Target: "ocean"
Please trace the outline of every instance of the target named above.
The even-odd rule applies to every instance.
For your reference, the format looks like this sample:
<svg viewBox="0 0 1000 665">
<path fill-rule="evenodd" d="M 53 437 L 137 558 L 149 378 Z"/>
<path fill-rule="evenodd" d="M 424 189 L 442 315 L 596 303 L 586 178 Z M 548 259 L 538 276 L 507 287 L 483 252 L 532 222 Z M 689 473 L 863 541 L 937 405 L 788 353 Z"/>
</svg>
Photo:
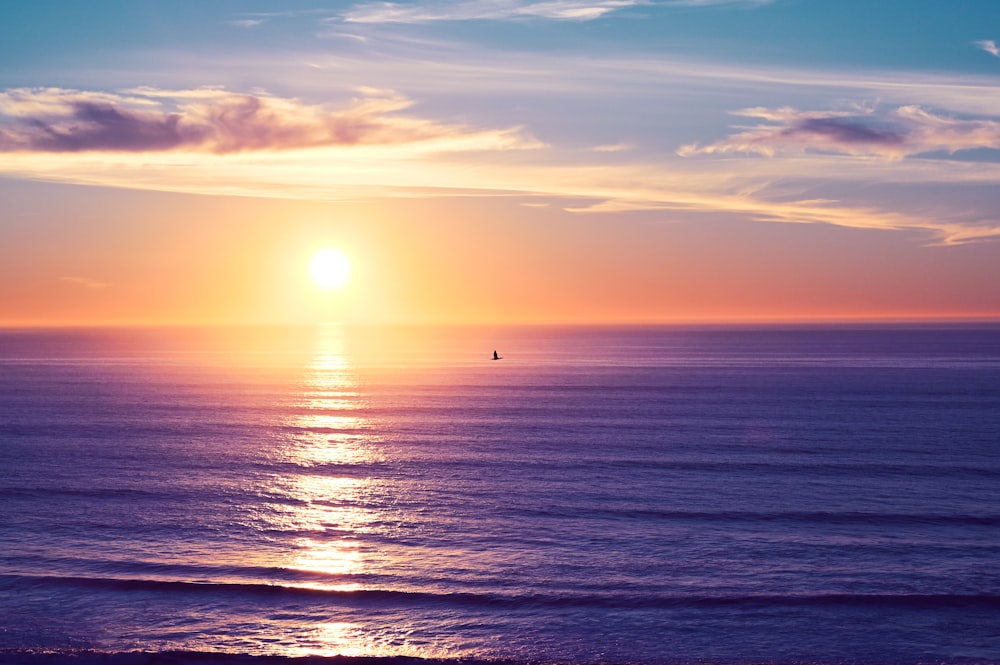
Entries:
<svg viewBox="0 0 1000 665">
<path fill-rule="evenodd" d="M 62 662 L 80 653 L 104 663 L 135 662 L 135 654 L 243 654 L 238 662 L 270 662 L 274 656 L 375 656 L 575 663 L 1000 663 L 1000 325 L 691 327 L 216 328 L 0 330 L 0 663 Z"/>
</svg>

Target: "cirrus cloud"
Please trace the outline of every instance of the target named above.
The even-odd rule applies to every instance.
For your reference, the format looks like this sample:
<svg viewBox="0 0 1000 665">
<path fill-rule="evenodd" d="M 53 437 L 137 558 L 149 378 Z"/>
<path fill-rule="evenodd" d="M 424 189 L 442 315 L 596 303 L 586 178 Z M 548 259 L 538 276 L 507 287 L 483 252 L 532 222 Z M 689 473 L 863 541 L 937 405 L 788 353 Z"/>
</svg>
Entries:
<svg viewBox="0 0 1000 665">
<path fill-rule="evenodd" d="M 538 19 L 572 21 L 590 21 L 599 19 L 618 11 L 640 6 L 653 6 L 697 8 L 721 5 L 736 5 L 754 7 L 770 4 L 773 0 L 648 0 L 464 0 L 459 2 L 438 0 L 434 2 L 368 2 L 358 4 L 337 18 L 346 22 L 357 23 L 400 23 L 413 24 L 445 21 Z"/>
<path fill-rule="evenodd" d="M 360 4 L 344 14 L 342 20 L 353 23 L 424 23 L 440 21 L 497 20 L 524 18 L 540 18 L 554 20 L 588 21 L 600 18 L 611 12 L 646 3 L 642 0 L 547 0 L 526 2 L 514 0 L 497 1 L 467 0 L 463 2 L 411 3 L 380 2 Z"/>
</svg>

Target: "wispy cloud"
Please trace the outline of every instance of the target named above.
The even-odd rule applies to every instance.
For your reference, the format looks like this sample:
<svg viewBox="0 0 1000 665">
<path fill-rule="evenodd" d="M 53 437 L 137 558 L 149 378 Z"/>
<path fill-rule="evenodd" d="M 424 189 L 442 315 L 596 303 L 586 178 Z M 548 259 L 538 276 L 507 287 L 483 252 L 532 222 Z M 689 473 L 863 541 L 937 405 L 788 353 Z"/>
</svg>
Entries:
<svg viewBox="0 0 1000 665">
<path fill-rule="evenodd" d="M 0 152 L 74 153 L 79 152 L 154 152 L 183 151 L 225 154 L 252 151 L 277 151 L 330 146 L 376 145 L 399 145 L 431 141 L 448 137 L 502 136 L 505 148 L 536 147 L 540 144 L 515 129 L 481 131 L 401 114 L 413 101 L 394 92 L 367 89 L 345 108 L 336 109 L 263 94 L 238 94 L 215 88 L 175 91 L 138 89 L 119 94 L 60 89 L 18 89 L 0 91 Z"/>
<path fill-rule="evenodd" d="M 494 20 L 507 20 L 531 18 L 570 21 L 588 21 L 595 20 L 624 9 L 641 6 L 688 7 L 704 7 L 728 5 L 755 7 L 771 4 L 772 0 L 497 0 L 464 0 L 459 2 L 440 0 L 429 2 L 370 2 L 358 4 L 340 16 L 341 20 L 357 23 L 426 23 L 439 21 Z"/>
<path fill-rule="evenodd" d="M 597 152 L 602 152 L 607 153 L 628 151 L 632 149 L 631 145 L 627 143 L 617 143 L 615 144 L 607 144 L 595 146 L 593 150 Z"/>
<path fill-rule="evenodd" d="M 0 155 L 0 171 L 34 179 L 215 195 L 231 195 L 330 200 L 355 200 L 368 198 L 461 196 L 524 197 L 526 202 L 561 206 L 573 212 L 618 214 L 633 211 L 654 213 L 664 220 L 720 216 L 762 222 L 825 224 L 872 230 L 917 232 L 933 244 L 960 244 L 1000 237 L 1000 220 L 989 206 L 965 209 L 936 206 L 921 194 L 927 187 L 953 182 L 987 192 L 1000 180 L 1000 165 L 922 160 L 901 163 L 852 157 L 791 157 L 779 160 L 720 159 L 655 163 L 587 164 L 576 158 L 572 164 L 547 162 L 541 152 L 538 159 L 510 159 L 498 153 L 466 153 L 456 160 L 446 152 L 428 153 L 416 146 L 338 146 L 296 151 L 193 156 L 186 153 L 116 155 L 112 163 L 102 153 Z M 892 178 L 896 194 L 887 198 L 874 189 L 864 201 L 856 196 L 857 183 L 878 184 Z M 830 194 L 845 191 L 845 186 L 856 193 L 846 198 Z M 900 200 L 899 192 L 913 193 L 913 201 Z"/>
<path fill-rule="evenodd" d="M 83 287 L 87 289 L 97 290 L 107 288 L 111 285 L 110 284 L 86 277 L 74 276 L 70 276 L 66 277 L 61 277 L 60 280 L 69 283 Z"/>
<path fill-rule="evenodd" d="M 702 7 L 724 5 L 741 5 L 751 7 L 762 6 L 772 4 L 773 0 L 667 0 L 664 4 L 672 6 Z"/>
<path fill-rule="evenodd" d="M 677 191 L 649 197 L 624 197 L 610 198 L 594 205 L 569 209 L 574 212 L 601 213 L 617 213 L 633 211 L 666 211 L 678 213 L 721 214 L 734 215 L 760 222 L 773 222 L 807 224 L 824 224 L 859 229 L 890 231 L 920 231 L 929 235 L 937 245 L 958 245 L 983 240 L 1000 238 L 1000 221 L 990 220 L 980 224 L 948 220 L 926 215 L 907 213 L 870 206 L 853 205 L 833 200 L 772 200 L 753 194 L 729 194 L 722 192 Z"/>
<path fill-rule="evenodd" d="M 740 127 L 743 131 L 706 146 L 694 144 L 685 145 L 677 150 L 680 155 L 732 153 L 753 153 L 771 156 L 780 153 L 798 153 L 814 151 L 895 159 L 936 151 L 951 153 L 978 148 L 1000 149 L 1000 122 L 988 119 L 969 120 L 952 118 L 930 112 L 914 105 L 906 105 L 878 115 L 873 108 L 847 111 L 802 111 L 789 107 L 774 109 L 760 107 L 738 110 L 735 115 L 760 119 L 768 123 L 749 127 Z"/>
<path fill-rule="evenodd" d="M 994 40 L 979 40 L 972 43 L 977 47 L 995 57 L 1000 57 L 1000 47 L 998 47 Z"/>
<path fill-rule="evenodd" d="M 261 17 L 257 19 L 239 19 L 231 21 L 231 25 L 238 27 L 245 28 L 253 28 L 261 25 L 267 21 Z"/>
<path fill-rule="evenodd" d="M 543 145 L 520 128 L 474 128 L 416 116 L 413 101 L 394 93 L 363 89 L 352 103 L 319 105 L 264 94 L 240 95 L 217 88 L 174 90 L 138 88 L 107 93 L 50 89 L 0 92 L 0 132 L 16 132 L 22 148 L 0 152 L 0 173 L 41 180 L 207 194 L 336 200 L 376 197 L 469 196 L 511 196 L 593 212 L 650 211 L 667 219 L 701 215 L 724 215 L 757 221 L 832 224 L 860 228 L 917 232 L 940 244 L 958 244 L 1000 236 L 990 192 L 1000 180 L 1000 165 L 942 160 L 898 160 L 920 152 L 996 145 L 997 122 L 929 111 L 918 105 L 840 107 L 836 110 L 804 111 L 793 107 L 745 109 L 738 114 L 759 122 L 707 147 L 690 146 L 686 154 L 714 154 L 709 159 L 682 159 L 635 144 L 613 156 L 575 149 L 563 153 L 557 146 L 533 152 L 508 152 Z M 77 102 L 108 106 L 130 117 L 158 120 L 149 125 L 160 128 L 171 114 L 204 130 L 206 138 L 171 148 L 138 150 L 134 147 L 107 148 L 59 152 L 23 147 L 38 120 L 72 136 L 101 136 L 114 122 L 75 131 Z M 841 80 L 810 82 L 809 72 L 757 72 L 776 88 L 818 85 L 841 91 L 876 88 L 925 100 L 965 91 L 970 109 L 988 106 L 987 81 L 918 83 Z M 629 62 L 596 64 L 617 84 L 630 74 L 635 84 L 698 74 L 736 81 L 750 70 Z M 956 185 L 977 191 L 981 202 L 969 202 L 965 209 L 926 209 L 898 194 Z M 262 104 L 231 136 L 215 118 L 248 96 Z M 350 141 L 329 132 L 347 117 L 354 119 L 359 133 Z M 768 151 L 783 159 L 726 158 L 725 153 Z M 303 126 L 318 133 L 322 140 L 301 140 Z M 608 144 L 605 153 L 626 147 L 621 144 Z M 892 183 L 875 195 L 872 185 Z M 750 149 L 736 150 L 738 136 Z M 524 85 L 523 71 L 512 82 Z M 468 80 L 497 80 L 476 76 Z"/>
<path fill-rule="evenodd" d="M 638 5 L 649 4 L 648 0 L 467 0 L 459 2 L 405 3 L 381 2 L 359 4 L 341 16 L 344 21 L 356 23 L 425 23 L 439 21 L 492 20 L 539 18 L 555 20 L 590 21 L 619 10 Z"/>
</svg>

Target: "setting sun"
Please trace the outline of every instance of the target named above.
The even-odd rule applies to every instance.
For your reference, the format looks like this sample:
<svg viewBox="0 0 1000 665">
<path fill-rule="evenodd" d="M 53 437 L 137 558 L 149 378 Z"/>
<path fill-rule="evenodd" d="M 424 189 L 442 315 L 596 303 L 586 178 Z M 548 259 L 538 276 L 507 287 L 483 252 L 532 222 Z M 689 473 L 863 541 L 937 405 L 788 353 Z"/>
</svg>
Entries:
<svg viewBox="0 0 1000 665">
<path fill-rule="evenodd" d="M 339 249 L 327 248 L 319 251 L 314 255 L 310 263 L 309 270 L 311 278 L 315 285 L 326 290 L 332 290 L 342 288 L 349 278 L 350 268 L 350 263 L 348 259 Z"/>
</svg>

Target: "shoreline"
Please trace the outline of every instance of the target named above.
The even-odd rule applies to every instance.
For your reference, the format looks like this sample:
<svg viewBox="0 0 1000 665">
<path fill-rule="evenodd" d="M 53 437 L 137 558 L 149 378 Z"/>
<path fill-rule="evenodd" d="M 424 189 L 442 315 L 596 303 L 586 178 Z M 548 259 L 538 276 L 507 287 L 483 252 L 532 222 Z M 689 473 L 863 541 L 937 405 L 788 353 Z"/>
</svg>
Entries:
<svg viewBox="0 0 1000 665">
<path fill-rule="evenodd" d="M 54 650 L 0 649 L 0 665 L 588 665 L 587 663 L 549 659 L 527 660 L 469 658 L 465 657 L 443 658 L 408 656 L 375 656 L 313 655 L 291 656 L 275 654 L 253 654 L 226 652 L 173 650 L 167 651 L 153 651 L 105 652 L 88 649 L 58 651 Z M 662 659 L 655 661 L 656 665 L 925 665 L 1000 665 L 1000 661 L 970 658 L 893 661 L 854 659 L 840 661 L 819 659 L 792 659 L 760 660 Z M 634 661 L 597 661 L 590 665 L 644 665 Z"/>
<path fill-rule="evenodd" d="M 328 665 L 492 665 L 511 664 L 515 661 L 456 658 L 424 658 L 413 656 L 352 656 L 336 655 L 330 656 L 314 655 L 292 656 L 273 654 L 255 654 L 207 651 L 151 651 L 105 652 L 88 649 L 59 651 L 51 650 L 10 649 L 0 651 L 0 665 Z"/>
</svg>

